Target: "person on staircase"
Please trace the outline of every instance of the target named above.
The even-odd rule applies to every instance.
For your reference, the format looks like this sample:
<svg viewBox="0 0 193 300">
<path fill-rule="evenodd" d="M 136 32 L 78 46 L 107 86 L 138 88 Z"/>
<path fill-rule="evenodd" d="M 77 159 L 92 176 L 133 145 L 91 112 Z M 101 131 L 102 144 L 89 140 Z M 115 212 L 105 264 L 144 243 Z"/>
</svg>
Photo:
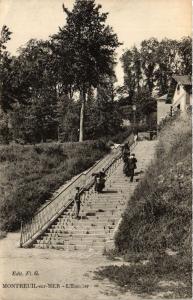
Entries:
<svg viewBox="0 0 193 300">
<path fill-rule="evenodd" d="M 78 187 L 76 187 L 76 191 L 77 189 L 74 200 L 75 214 L 75 216 L 78 220 L 79 218 L 80 206 L 81 202 L 80 197 L 80 188 Z"/>
<path fill-rule="evenodd" d="M 136 146 L 138 138 L 138 130 L 136 128 L 134 131 L 134 146 Z"/>
<path fill-rule="evenodd" d="M 128 144 L 129 143 L 125 143 L 122 149 L 122 159 L 124 163 L 127 163 L 128 161 L 128 159 L 130 155 L 130 148 Z"/>
<path fill-rule="evenodd" d="M 100 176 L 99 173 L 92 173 L 92 176 L 94 176 L 94 190 L 97 191 L 100 180 Z"/>
<path fill-rule="evenodd" d="M 122 149 L 122 159 L 124 163 L 123 169 L 123 173 L 127 176 L 129 176 L 128 163 L 129 158 L 130 154 L 130 149 L 128 143 L 125 143 Z"/>
<path fill-rule="evenodd" d="M 101 191 L 105 188 L 105 184 L 106 180 L 105 178 L 106 176 L 105 171 L 103 168 L 102 171 L 100 171 L 99 175 L 100 173 L 100 179 Z"/>
<path fill-rule="evenodd" d="M 101 169 L 103 170 L 97 173 L 93 173 L 92 176 L 94 176 L 94 187 L 95 191 L 99 193 L 103 191 L 102 190 L 105 188 L 105 184 L 106 178 L 105 180 L 106 175 L 104 171 L 104 169 Z"/>
<path fill-rule="evenodd" d="M 134 171 L 137 167 L 136 162 L 137 164 L 137 159 L 135 158 L 135 154 L 131 154 L 131 155 L 128 160 L 128 169 L 130 178 L 130 182 L 133 182 L 134 175 Z"/>
</svg>

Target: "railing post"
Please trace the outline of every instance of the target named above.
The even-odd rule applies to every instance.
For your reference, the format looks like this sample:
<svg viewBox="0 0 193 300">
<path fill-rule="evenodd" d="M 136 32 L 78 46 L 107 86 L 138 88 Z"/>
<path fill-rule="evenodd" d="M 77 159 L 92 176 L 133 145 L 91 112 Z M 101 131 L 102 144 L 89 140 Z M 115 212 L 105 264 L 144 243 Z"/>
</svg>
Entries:
<svg viewBox="0 0 193 300">
<path fill-rule="evenodd" d="M 21 220 L 20 234 L 20 248 L 22 248 L 22 244 L 23 230 L 23 221 Z"/>
</svg>

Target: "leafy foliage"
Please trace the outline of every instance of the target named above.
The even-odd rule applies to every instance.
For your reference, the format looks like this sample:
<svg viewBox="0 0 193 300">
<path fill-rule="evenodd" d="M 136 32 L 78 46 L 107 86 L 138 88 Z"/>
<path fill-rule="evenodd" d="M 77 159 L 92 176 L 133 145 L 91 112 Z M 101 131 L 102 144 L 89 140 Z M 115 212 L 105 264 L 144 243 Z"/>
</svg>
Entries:
<svg viewBox="0 0 193 300">
<path fill-rule="evenodd" d="M 94 0 L 76 0 L 72 12 L 63 6 L 64 11 L 67 14 L 66 25 L 60 29 L 59 33 L 53 36 L 53 47 L 55 47 L 57 55 L 59 61 L 64 61 L 64 57 L 67 57 L 67 67 L 64 71 L 68 70 L 70 65 L 69 79 L 73 80 L 73 85 L 80 93 L 81 108 L 80 115 L 80 141 L 83 140 L 84 132 L 84 120 L 86 97 L 91 87 L 96 88 L 101 81 L 104 75 L 112 76 L 114 73 L 113 69 L 114 59 L 114 51 L 119 45 L 119 43 L 116 35 L 110 27 L 105 24 L 108 13 L 100 13 L 101 5 L 96 5 Z M 65 68 L 66 64 L 62 66 Z"/>
<path fill-rule="evenodd" d="M 104 76 L 111 78 L 114 74 L 113 68 L 115 63 L 114 51 L 119 45 L 117 37 L 112 28 L 106 25 L 107 13 L 100 12 L 101 6 L 95 4 L 95 0 L 76 0 L 72 12 L 63 6 L 63 10 L 67 14 L 66 23 L 57 33 L 50 37 L 47 41 L 32 39 L 24 46 L 19 49 L 19 55 L 16 57 L 11 57 L 7 51 L 5 44 L 10 38 L 11 33 L 5 25 L 2 29 L 0 44 L 1 63 L 0 67 L 1 93 L 1 108 L 7 115 L 9 126 L 5 131 L 5 121 L 2 125 L 2 135 L 7 134 L 6 140 L 8 141 L 11 136 L 14 141 L 25 143 L 36 143 L 41 141 L 54 140 L 77 140 L 79 134 L 82 141 L 84 136 L 84 127 L 97 127 L 97 118 L 93 118 L 90 125 L 87 118 L 87 124 L 84 124 L 85 109 L 90 110 L 97 109 L 97 105 L 90 106 L 88 99 L 90 90 L 102 85 Z M 103 102 L 103 107 L 107 106 L 111 111 L 111 118 L 118 119 L 113 102 L 112 105 L 106 100 L 108 103 Z M 108 125 L 109 118 L 107 114 L 103 114 L 102 126 Z M 88 134 L 89 130 L 85 129 L 85 138 L 96 137 L 94 132 Z M 103 95 L 107 100 L 109 91 L 104 88 Z M 77 93 L 81 94 L 77 101 Z M 120 129 L 119 122 L 116 132 Z M 1 140 L 5 140 L 2 136 Z"/>
<path fill-rule="evenodd" d="M 168 39 L 164 39 L 159 42 L 156 38 L 152 38 L 142 41 L 139 48 L 133 47 L 125 51 L 121 57 L 124 73 L 124 85 L 121 89 L 122 93 L 127 92 L 126 104 L 136 104 L 137 108 L 137 114 L 140 115 L 140 119 L 143 119 L 143 116 L 149 117 L 145 112 L 146 111 L 147 103 L 152 103 L 151 111 L 155 111 L 155 94 L 162 95 L 167 93 L 171 79 L 173 74 L 182 75 L 191 75 L 192 59 L 192 42 L 190 37 L 183 37 L 180 41 Z"/>
</svg>

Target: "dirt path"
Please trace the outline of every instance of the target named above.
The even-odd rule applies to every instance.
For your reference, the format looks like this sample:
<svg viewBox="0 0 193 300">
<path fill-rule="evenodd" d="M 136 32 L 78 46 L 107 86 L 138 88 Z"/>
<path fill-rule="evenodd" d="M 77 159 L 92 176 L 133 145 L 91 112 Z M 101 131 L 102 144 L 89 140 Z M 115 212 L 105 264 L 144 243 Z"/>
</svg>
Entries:
<svg viewBox="0 0 193 300">
<path fill-rule="evenodd" d="M 99 252 L 89 251 L 85 252 L 77 251 L 70 252 L 66 251 L 39 249 L 22 249 L 18 248 L 18 244 L 20 233 L 10 233 L 6 238 L 0 241 L 0 264 L 1 268 L 0 275 L 0 300 L 78 300 L 113 300 L 117 299 L 124 300 L 133 300 L 142 299 L 137 296 L 127 292 L 122 294 L 118 288 L 107 280 L 101 281 L 94 279 L 94 271 L 98 268 L 108 265 L 122 265 L 123 261 L 110 261 Z M 152 151 L 156 143 L 145 141 L 136 146 L 135 152 L 140 164 L 140 161 L 149 162 Z M 27 288 L 27 284 L 33 284 L 33 287 Z M 25 288 L 21 288 L 20 284 L 26 284 Z M 147 151 L 149 148 L 151 151 Z M 54 284 L 56 286 L 50 286 Z"/>
<path fill-rule="evenodd" d="M 55 250 L 23 249 L 16 248 L 19 236 L 19 234 L 9 234 L 6 239 L 0 242 L 1 251 L 0 258 L 1 271 L 0 280 L 1 289 L 0 290 L 0 300 L 46 300 L 50 299 L 55 300 L 78 300 L 90 300 L 99 299 L 97 300 L 128 299 L 137 300 L 138 298 L 128 293 L 121 295 L 118 289 L 107 281 L 103 282 L 97 280 L 93 280 L 93 272 L 98 268 L 112 263 L 99 253 L 97 254 L 92 252 L 88 253 L 82 252 L 66 252 Z M 32 283 L 43 287 L 31 288 L 2 288 L 2 284 L 5 284 Z M 23 273 L 22 275 L 14 276 L 13 273 L 14 271 Z M 49 288 L 47 284 L 56 284 L 55 288 Z M 40 275 L 33 275 L 37 270 Z M 121 265 L 121 260 L 115 263 Z M 76 285 L 74 287 L 70 285 Z M 27 273 L 29 271 L 32 273 Z"/>
</svg>

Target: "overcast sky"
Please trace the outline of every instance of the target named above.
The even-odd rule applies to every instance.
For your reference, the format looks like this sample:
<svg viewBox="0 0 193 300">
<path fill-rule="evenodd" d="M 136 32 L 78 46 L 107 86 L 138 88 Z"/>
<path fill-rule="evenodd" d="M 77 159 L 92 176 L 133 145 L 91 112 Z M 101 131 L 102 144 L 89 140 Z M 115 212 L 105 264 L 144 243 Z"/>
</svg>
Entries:
<svg viewBox="0 0 193 300">
<path fill-rule="evenodd" d="M 161 39 L 165 37 L 170 38 L 179 39 L 184 36 L 191 35 L 191 14 L 192 4 L 191 0 L 95 0 L 102 5 L 102 10 L 109 13 L 107 23 L 112 26 L 114 30 L 118 35 L 120 42 L 125 43 L 117 50 L 119 58 L 124 49 L 129 48 L 134 45 L 139 45 L 142 40 L 154 37 Z M 14 55 L 18 48 L 32 38 L 45 39 L 58 30 L 58 26 L 65 25 L 65 17 L 62 8 L 62 3 L 69 8 L 73 7 L 74 0 L 0 0 L 0 28 L 4 24 L 8 26 L 13 33 L 11 41 L 8 44 L 8 50 Z M 116 70 L 118 81 L 121 85 L 123 74 L 119 62 Z"/>
</svg>

